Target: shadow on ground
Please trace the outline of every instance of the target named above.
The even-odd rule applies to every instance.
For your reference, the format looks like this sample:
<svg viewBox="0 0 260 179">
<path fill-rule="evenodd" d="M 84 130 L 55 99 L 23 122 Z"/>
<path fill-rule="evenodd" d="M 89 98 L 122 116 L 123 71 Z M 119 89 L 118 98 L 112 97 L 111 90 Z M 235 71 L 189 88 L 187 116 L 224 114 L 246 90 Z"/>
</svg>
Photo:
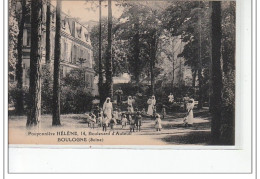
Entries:
<svg viewBox="0 0 260 179">
<path fill-rule="evenodd" d="M 169 135 L 161 139 L 164 141 L 171 144 L 202 144 L 209 145 L 210 143 L 210 131 L 192 131 L 187 134 L 183 135 Z"/>
<path fill-rule="evenodd" d="M 186 130 L 184 129 L 199 130 L 206 130 L 211 128 L 211 125 L 210 120 L 206 119 L 209 121 L 198 123 L 194 123 L 193 126 L 189 127 L 185 127 L 183 123 L 179 123 L 175 124 L 177 123 L 173 124 L 175 123 L 164 124 L 162 125 L 163 129 L 181 129 Z"/>
</svg>

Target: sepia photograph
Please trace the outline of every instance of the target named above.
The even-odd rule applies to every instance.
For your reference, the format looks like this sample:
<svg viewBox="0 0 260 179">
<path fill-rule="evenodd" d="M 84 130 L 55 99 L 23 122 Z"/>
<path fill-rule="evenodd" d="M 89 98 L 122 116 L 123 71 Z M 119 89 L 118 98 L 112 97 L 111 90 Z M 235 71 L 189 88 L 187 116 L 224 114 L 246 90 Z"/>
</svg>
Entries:
<svg viewBox="0 0 260 179">
<path fill-rule="evenodd" d="M 237 131 L 235 127 L 236 119 L 235 113 L 236 99 L 236 1 L 211 1 L 141 0 L 18 0 L 8 0 L 8 144 L 48 145 L 117 146 L 173 146 L 177 145 L 218 146 L 234 146 L 238 143 L 235 139 Z"/>
</svg>

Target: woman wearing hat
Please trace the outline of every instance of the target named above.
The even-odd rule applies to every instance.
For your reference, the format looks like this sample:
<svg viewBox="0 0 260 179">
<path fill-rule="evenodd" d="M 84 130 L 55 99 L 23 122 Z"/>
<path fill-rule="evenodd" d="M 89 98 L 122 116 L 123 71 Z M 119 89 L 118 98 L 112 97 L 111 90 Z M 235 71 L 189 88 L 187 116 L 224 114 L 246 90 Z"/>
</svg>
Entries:
<svg viewBox="0 0 260 179">
<path fill-rule="evenodd" d="M 103 111 L 105 115 L 106 113 L 106 115 L 109 120 L 112 119 L 112 115 L 113 107 L 109 97 L 107 98 L 106 99 L 106 100 L 103 105 Z"/>
<path fill-rule="evenodd" d="M 194 103 L 194 99 L 190 99 L 188 103 L 187 104 L 187 109 L 188 113 L 186 119 L 186 124 L 191 125 L 193 125 L 194 120 L 193 113 Z"/>
<path fill-rule="evenodd" d="M 132 96 L 129 96 L 127 101 L 128 107 L 128 112 L 134 113 L 132 112 L 134 112 L 133 105 L 133 101 Z"/>
<path fill-rule="evenodd" d="M 153 116 L 153 114 L 156 102 L 154 94 L 152 97 L 148 99 L 147 103 L 149 104 L 147 113 L 149 116 Z"/>
</svg>

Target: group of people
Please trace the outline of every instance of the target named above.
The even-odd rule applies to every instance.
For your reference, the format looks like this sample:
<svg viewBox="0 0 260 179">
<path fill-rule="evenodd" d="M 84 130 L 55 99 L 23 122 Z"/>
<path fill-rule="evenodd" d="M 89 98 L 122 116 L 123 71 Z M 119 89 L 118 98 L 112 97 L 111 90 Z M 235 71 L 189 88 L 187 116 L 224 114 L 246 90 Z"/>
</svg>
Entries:
<svg viewBox="0 0 260 179">
<path fill-rule="evenodd" d="M 109 96 L 105 101 L 102 108 L 96 107 L 92 113 L 86 113 L 86 120 L 90 128 L 102 127 L 102 131 L 106 131 L 109 126 L 112 131 L 115 125 L 121 125 L 122 129 L 127 127 L 129 125 L 130 132 L 141 131 L 142 121 L 142 116 L 149 116 L 155 119 L 154 124 L 156 131 L 161 131 L 162 127 L 162 122 L 161 117 L 156 111 L 156 100 L 154 95 L 147 100 L 148 108 L 146 112 L 144 108 L 141 112 L 136 107 L 134 110 L 134 100 L 130 95 L 125 103 L 127 103 L 127 112 L 121 112 L 121 110 L 116 108 L 113 109 L 113 105 Z M 193 125 L 194 118 L 193 117 L 194 99 L 190 98 L 186 95 L 183 99 L 184 104 L 184 108 L 187 112 L 185 116 L 183 121 L 185 126 L 189 126 Z M 162 108 L 162 120 L 166 114 L 166 108 L 164 105 Z M 171 92 L 168 98 L 169 98 L 169 102 L 173 103 L 174 98 Z"/>
<path fill-rule="evenodd" d="M 127 127 L 128 125 L 129 127 L 130 132 L 141 131 L 142 121 L 142 115 L 143 113 L 137 109 L 134 110 L 133 105 L 133 100 L 131 96 L 130 96 L 127 101 L 128 105 L 128 111 L 126 112 L 121 112 L 121 110 L 116 108 L 113 109 L 113 105 L 110 98 L 107 98 L 103 105 L 103 108 L 96 107 L 93 112 L 84 114 L 86 115 L 85 121 L 86 120 L 90 128 L 102 127 L 102 131 L 107 131 L 108 126 L 111 130 L 114 130 L 114 126 L 117 125 L 121 125 L 122 129 Z M 156 115 L 155 125 L 156 131 L 160 131 L 162 127 L 161 123 L 160 114 Z"/>
<path fill-rule="evenodd" d="M 182 102 L 183 100 L 183 107 L 186 112 L 187 112 L 184 118 L 184 125 L 187 126 L 192 126 L 194 122 L 193 112 L 194 104 L 194 99 L 190 98 L 186 93 L 185 96 L 184 95 Z M 168 97 L 168 101 L 171 105 L 174 101 L 174 97 L 172 93 L 170 93 L 170 95 Z M 165 108 L 163 107 L 162 113 L 164 114 L 165 112 Z"/>
</svg>

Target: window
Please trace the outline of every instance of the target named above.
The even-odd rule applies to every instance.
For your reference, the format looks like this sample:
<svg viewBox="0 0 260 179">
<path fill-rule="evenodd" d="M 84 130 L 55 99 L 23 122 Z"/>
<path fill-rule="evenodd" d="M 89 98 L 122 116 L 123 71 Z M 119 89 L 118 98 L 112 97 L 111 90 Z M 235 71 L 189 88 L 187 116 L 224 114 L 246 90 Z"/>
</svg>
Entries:
<svg viewBox="0 0 260 179">
<path fill-rule="evenodd" d="M 66 17 L 63 17 L 65 18 L 61 20 L 61 25 L 64 30 L 66 26 Z"/>
<path fill-rule="evenodd" d="M 42 47 L 43 47 L 47 46 L 45 45 L 46 41 L 46 34 L 44 33 L 43 32 L 41 41 L 42 43 Z"/>
<path fill-rule="evenodd" d="M 89 81 L 89 76 L 90 75 L 86 74 L 86 81 L 85 81 L 86 83 L 86 87 L 89 87 L 90 83 L 89 84 L 90 79 Z"/>
<path fill-rule="evenodd" d="M 23 32 L 23 46 L 27 46 L 27 29 L 24 29 Z"/>
<path fill-rule="evenodd" d="M 73 62 L 72 63 L 76 64 L 77 60 L 77 46 L 74 45 L 73 50 Z"/>
<path fill-rule="evenodd" d="M 89 36 L 86 32 L 85 34 L 85 38 L 88 43 L 89 37 Z"/>
<path fill-rule="evenodd" d="M 93 77 L 94 76 L 90 75 L 90 86 L 92 89 L 93 85 Z"/>
<path fill-rule="evenodd" d="M 31 35 L 29 30 L 28 29 L 24 29 L 23 34 L 23 46 L 27 47 L 31 45 Z"/>
<path fill-rule="evenodd" d="M 81 37 L 82 26 L 78 26 L 77 28 L 76 26 L 77 35 L 80 39 Z"/>
<path fill-rule="evenodd" d="M 63 37 L 61 40 L 61 52 L 60 50 L 61 56 L 61 61 L 65 61 L 65 41 Z"/>
<path fill-rule="evenodd" d="M 27 34 L 27 46 L 31 46 L 31 33 L 29 31 Z"/>
<path fill-rule="evenodd" d="M 73 48 L 71 51 L 70 61 L 68 62 L 72 63 L 73 61 Z"/>
<path fill-rule="evenodd" d="M 80 58 L 83 58 L 83 51 L 84 50 L 80 49 Z"/>
<path fill-rule="evenodd" d="M 67 42 L 63 42 L 65 43 L 64 46 L 64 54 L 65 58 L 64 56 L 65 61 L 69 61 L 66 59 L 70 58 L 67 56 Z"/>
<path fill-rule="evenodd" d="M 28 78 L 30 77 L 30 68 L 26 67 L 25 70 L 26 74 L 25 72 L 25 77 Z"/>
<path fill-rule="evenodd" d="M 65 67 L 61 66 L 60 67 L 60 78 L 62 78 L 64 77 L 63 74 L 64 76 L 63 72 L 63 68 Z"/>
</svg>

